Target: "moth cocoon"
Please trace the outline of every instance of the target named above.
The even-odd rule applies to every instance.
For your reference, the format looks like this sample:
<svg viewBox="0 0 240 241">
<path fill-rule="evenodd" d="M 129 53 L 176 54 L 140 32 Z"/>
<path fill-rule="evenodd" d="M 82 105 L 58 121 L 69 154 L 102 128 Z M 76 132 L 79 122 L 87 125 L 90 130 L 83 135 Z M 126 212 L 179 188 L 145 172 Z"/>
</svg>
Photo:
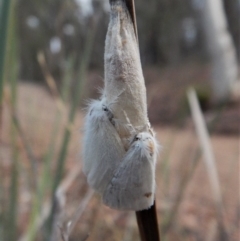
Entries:
<svg viewBox="0 0 240 241">
<path fill-rule="evenodd" d="M 133 23 L 126 6 L 125 2 L 121 0 L 110 1 L 111 5 L 110 21 L 105 43 L 105 53 L 104 58 L 105 64 L 104 91 L 104 95 L 108 103 L 112 102 L 115 98 L 117 96 L 122 92 L 121 96 L 112 108 L 115 118 L 123 123 L 127 124 L 123 110 L 127 115 L 133 126 L 143 126 L 148 123 L 146 97 L 146 90 L 141 65 L 138 43 L 136 37 Z M 119 131 L 118 132 L 121 138 L 126 138 L 126 134 L 123 129 L 123 132 Z M 129 133 L 128 137 L 130 137 Z"/>
<path fill-rule="evenodd" d="M 83 171 L 87 177 L 88 184 L 99 193 L 103 192 L 110 181 L 116 168 L 120 162 L 125 153 L 124 146 L 123 148 L 122 142 L 117 132 L 112 123 L 113 115 L 107 107 L 104 100 L 95 100 L 90 103 L 85 121 L 84 133 L 83 146 Z"/>
<path fill-rule="evenodd" d="M 103 203 L 108 206 L 115 209 L 124 210 L 133 210 L 137 211 L 149 208 L 153 204 L 154 200 L 155 190 L 155 168 L 157 152 L 157 144 L 155 139 L 150 133 L 146 132 L 142 132 L 137 134 L 133 140 L 129 149 L 125 155 L 118 168 L 116 169 L 112 178 L 103 194 Z"/>
<path fill-rule="evenodd" d="M 88 184 L 99 193 L 102 195 L 103 203 L 112 208 L 122 210 L 133 210 L 137 211 L 149 208 L 154 203 L 155 189 L 155 168 L 158 146 L 148 120 L 147 111 L 146 91 L 140 58 L 138 43 L 132 20 L 127 8 L 124 0 L 110 0 L 111 8 L 110 22 L 108 28 L 105 45 L 105 53 L 104 57 L 105 67 L 104 85 L 103 96 L 101 100 L 91 101 L 85 121 L 85 130 L 83 144 L 83 171 L 87 177 Z"/>
</svg>

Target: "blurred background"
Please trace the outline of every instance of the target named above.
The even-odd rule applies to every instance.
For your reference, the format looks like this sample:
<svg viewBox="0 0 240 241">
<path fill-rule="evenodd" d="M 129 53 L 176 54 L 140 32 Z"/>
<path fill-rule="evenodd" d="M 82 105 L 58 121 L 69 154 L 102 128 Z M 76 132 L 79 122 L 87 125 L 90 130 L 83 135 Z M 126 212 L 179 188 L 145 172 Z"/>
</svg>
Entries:
<svg viewBox="0 0 240 241">
<path fill-rule="evenodd" d="M 104 44 L 109 18 L 110 9 L 108 0 L 0 0 L 0 241 L 28 241 L 65 240 L 60 234 L 69 234 L 69 240 L 139 240 L 138 231 L 134 212 L 118 212 L 103 206 L 99 196 L 91 191 L 81 170 L 81 144 L 86 101 L 100 96 L 99 89 L 103 87 L 104 71 Z M 239 172 L 240 82 L 239 78 L 240 44 L 240 0 L 135 0 L 140 53 L 147 90 L 149 117 L 162 148 L 157 165 L 157 182 L 156 198 L 159 223 L 162 240 L 169 241 L 236 241 L 240 239 Z M 186 92 L 190 86 L 194 88 L 210 135 L 208 147 L 212 150 L 213 159 L 206 161 L 196 132 L 196 125 L 193 121 Z M 74 223 L 74 228 L 67 228 L 69 220 Z M 220 188 L 220 194 L 216 195 L 216 186 Z"/>
</svg>

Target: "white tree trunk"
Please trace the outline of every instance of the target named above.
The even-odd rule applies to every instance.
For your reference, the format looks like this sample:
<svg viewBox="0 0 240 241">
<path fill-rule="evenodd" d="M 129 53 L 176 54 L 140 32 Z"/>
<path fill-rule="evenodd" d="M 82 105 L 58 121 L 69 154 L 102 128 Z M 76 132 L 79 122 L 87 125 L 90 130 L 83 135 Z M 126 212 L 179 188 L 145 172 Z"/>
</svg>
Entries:
<svg viewBox="0 0 240 241">
<path fill-rule="evenodd" d="M 236 51 L 230 34 L 228 30 L 226 18 L 224 11 L 223 4 L 222 0 L 204 0 L 204 5 L 202 11 L 202 15 L 203 25 L 205 33 L 206 39 L 206 45 L 212 61 L 212 75 L 211 82 L 213 94 L 213 99 L 217 102 L 223 101 L 227 99 L 235 85 L 238 81 L 238 67 L 237 62 Z"/>
</svg>

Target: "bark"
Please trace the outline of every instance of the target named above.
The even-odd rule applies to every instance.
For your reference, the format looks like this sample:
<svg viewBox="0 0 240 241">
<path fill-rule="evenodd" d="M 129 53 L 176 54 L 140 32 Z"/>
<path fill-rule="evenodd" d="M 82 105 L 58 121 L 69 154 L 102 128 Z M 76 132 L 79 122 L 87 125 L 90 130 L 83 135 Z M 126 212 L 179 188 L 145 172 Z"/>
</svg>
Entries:
<svg viewBox="0 0 240 241">
<path fill-rule="evenodd" d="M 206 46 L 211 58 L 212 64 L 212 79 L 211 83 L 212 87 L 214 101 L 219 102 L 226 100 L 229 96 L 233 87 L 238 80 L 238 67 L 237 63 L 236 50 L 234 46 L 232 38 L 229 32 L 222 2 L 221 0 L 205 0 L 204 5 L 202 9 L 202 18 L 203 26 L 205 34 L 206 42 Z"/>
</svg>

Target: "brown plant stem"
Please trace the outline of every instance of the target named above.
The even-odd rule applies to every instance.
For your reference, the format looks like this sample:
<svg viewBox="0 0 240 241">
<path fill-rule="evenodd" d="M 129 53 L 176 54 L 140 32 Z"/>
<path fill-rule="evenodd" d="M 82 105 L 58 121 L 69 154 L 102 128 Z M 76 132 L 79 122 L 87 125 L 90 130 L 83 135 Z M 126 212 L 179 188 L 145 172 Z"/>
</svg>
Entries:
<svg viewBox="0 0 240 241">
<path fill-rule="evenodd" d="M 137 41 L 138 39 L 137 25 L 136 16 L 135 9 L 135 5 L 134 0 L 125 0 L 126 5 L 128 10 L 133 23 L 135 33 L 136 37 Z"/>
<path fill-rule="evenodd" d="M 141 240 L 142 241 L 160 241 L 160 237 L 159 233 L 157 216 L 156 207 L 156 202 L 154 202 L 154 203 L 149 209 L 136 212 L 136 216 L 140 234 Z"/>
<path fill-rule="evenodd" d="M 127 8 L 130 16 L 133 23 L 134 31 L 136 36 L 137 42 L 138 40 L 137 24 L 136 18 L 135 7 L 135 5 L 134 0 L 120 0 L 124 2 L 125 2 Z M 113 2 L 120 1 L 118 0 L 109 0 L 111 6 L 112 1 Z"/>
<path fill-rule="evenodd" d="M 160 241 L 160 237 L 158 227 L 157 215 L 156 208 L 156 203 L 154 200 L 154 203 L 149 209 L 136 212 L 136 216 L 140 235 L 141 239 L 141 241 Z M 138 42 L 137 24 L 135 10 L 135 5 L 134 0 L 121 0 L 124 1 L 126 5 L 133 23 L 135 34 Z M 113 1 L 115 0 L 110 0 L 110 4 Z"/>
</svg>

